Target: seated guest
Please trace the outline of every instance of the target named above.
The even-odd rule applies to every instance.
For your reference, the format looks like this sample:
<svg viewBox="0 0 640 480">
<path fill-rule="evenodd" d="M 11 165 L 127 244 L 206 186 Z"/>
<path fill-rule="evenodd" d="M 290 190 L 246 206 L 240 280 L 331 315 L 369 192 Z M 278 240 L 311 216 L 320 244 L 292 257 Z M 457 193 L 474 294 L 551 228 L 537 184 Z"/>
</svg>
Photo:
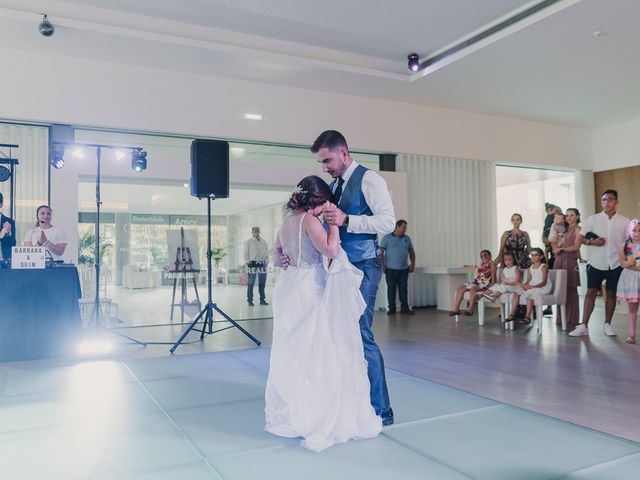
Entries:
<svg viewBox="0 0 640 480">
<path fill-rule="evenodd" d="M 488 291 L 480 295 L 494 303 L 502 294 L 509 293 L 515 293 L 521 281 L 521 274 L 520 270 L 515 263 L 515 257 L 513 253 L 508 252 L 503 255 L 504 266 L 501 271 L 499 281 L 494 285 L 490 287 Z"/>
<path fill-rule="evenodd" d="M 35 228 L 30 229 L 25 236 L 24 246 L 44 246 L 51 255 L 54 260 L 61 260 L 67 245 L 67 240 L 65 232 L 61 229 L 51 224 L 52 211 L 48 205 L 43 205 L 37 208 L 37 222 Z"/>
<path fill-rule="evenodd" d="M 456 316 L 462 314 L 468 316 L 473 315 L 475 305 L 478 295 L 486 291 L 492 283 L 494 263 L 491 259 L 491 254 L 489 250 L 480 251 L 481 265 L 464 265 L 475 268 L 475 272 L 473 280 L 462 285 L 456 290 L 456 297 L 453 311 L 449 311 L 449 316 Z M 463 311 L 459 311 L 464 295 L 468 290 L 469 298 L 467 309 Z"/>
<path fill-rule="evenodd" d="M 11 248 L 16 245 L 15 232 L 15 224 L 12 219 L 2 214 L 3 200 L 3 196 L 0 192 L 0 260 L 8 261 L 11 257 Z"/>
<path fill-rule="evenodd" d="M 506 321 L 512 321 L 515 319 L 516 311 L 520 299 L 526 300 L 526 313 L 522 323 L 527 324 L 531 324 L 531 317 L 535 301 L 542 296 L 547 294 L 551 291 L 552 287 L 543 250 L 539 248 L 533 248 L 531 252 L 531 265 L 527 272 L 527 276 L 526 280 L 522 285 L 518 287 L 516 293 L 513 294 L 512 311 L 510 316 Z"/>
</svg>

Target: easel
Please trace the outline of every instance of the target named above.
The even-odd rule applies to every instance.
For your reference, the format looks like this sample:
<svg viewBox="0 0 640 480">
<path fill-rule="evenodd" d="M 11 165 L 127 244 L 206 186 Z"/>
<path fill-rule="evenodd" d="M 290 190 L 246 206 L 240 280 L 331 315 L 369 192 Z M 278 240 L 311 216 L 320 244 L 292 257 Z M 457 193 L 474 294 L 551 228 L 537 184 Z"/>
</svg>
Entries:
<svg viewBox="0 0 640 480">
<path fill-rule="evenodd" d="M 184 310 L 185 306 L 197 305 L 198 311 L 201 310 L 201 304 L 198 292 L 196 278 L 200 270 L 193 268 L 193 263 L 190 248 L 185 246 L 184 229 L 185 228 L 181 227 L 181 241 L 180 245 L 176 250 L 175 270 L 169 271 L 174 277 L 173 289 L 170 320 L 173 321 L 174 308 L 177 306 L 181 309 L 181 323 L 184 323 Z M 189 302 L 187 294 L 188 278 L 192 280 L 196 298 L 196 302 Z M 175 300 L 178 280 L 180 280 L 181 290 L 181 300 L 177 304 Z"/>
</svg>

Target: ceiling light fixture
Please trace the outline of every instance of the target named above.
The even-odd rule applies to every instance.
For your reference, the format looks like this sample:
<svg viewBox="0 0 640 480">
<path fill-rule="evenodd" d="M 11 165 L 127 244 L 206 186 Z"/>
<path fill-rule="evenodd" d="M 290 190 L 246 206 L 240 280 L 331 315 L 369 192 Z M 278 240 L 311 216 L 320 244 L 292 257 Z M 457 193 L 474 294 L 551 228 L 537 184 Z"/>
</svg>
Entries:
<svg viewBox="0 0 640 480">
<path fill-rule="evenodd" d="M 55 32 L 55 28 L 52 23 L 51 24 L 48 20 L 47 15 L 44 15 L 42 21 L 39 25 L 39 30 L 40 34 L 46 37 L 48 37 L 52 36 Z"/>
<path fill-rule="evenodd" d="M 263 120 L 263 118 L 262 114 L 254 113 L 245 113 L 243 117 L 247 120 L 259 121 Z"/>
<path fill-rule="evenodd" d="M 141 172 L 145 170 L 147 166 L 147 152 L 141 148 L 137 148 L 132 151 L 132 169 L 137 172 Z"/>
<path fill-rule="evenodd" d="M 419 70 L 420 66 L 420 60 L 418 54 L 414 53 L 412 53 L 407 56 L 408 62 L 408 67 L 412 72 L 416 72 Z"/>
</svg>

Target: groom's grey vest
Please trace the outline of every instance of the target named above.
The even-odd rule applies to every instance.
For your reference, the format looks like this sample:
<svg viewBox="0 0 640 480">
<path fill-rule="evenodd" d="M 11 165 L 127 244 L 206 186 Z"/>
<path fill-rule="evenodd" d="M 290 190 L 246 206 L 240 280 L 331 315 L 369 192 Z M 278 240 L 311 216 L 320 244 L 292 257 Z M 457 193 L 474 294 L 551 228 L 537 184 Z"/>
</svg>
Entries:
<svg viewBox="0 0 640 480">
<path fill-rule="evenodd" d="M 339 201 L 338 207 L 348 215 L 361 215 L 372 216 L 373 214 L 365 199 L 362 189 L 362 180 L 364 175 L 368 169 L 360 165 L 358 165 L 349 179 Z M 351 263 L 373 258 L 376 258 L 379 254 L 379 248 L 377 238 L 377 234 L 347 232 L 346 227 L 340 227 L 340 236 L 342 245 Z M 336 179 L 330 185 L 333 192 Z"/>
</svg>

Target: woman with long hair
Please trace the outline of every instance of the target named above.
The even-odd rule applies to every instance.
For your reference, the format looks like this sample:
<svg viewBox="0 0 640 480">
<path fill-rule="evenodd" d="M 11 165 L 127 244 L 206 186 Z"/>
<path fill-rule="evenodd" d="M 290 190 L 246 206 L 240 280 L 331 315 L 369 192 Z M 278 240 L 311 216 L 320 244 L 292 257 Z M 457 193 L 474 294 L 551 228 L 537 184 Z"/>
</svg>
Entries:
<svg viewBox="0 0 640 480">
<path fill-rule="evenodd" d="M 332 197 L 330 187 L 318 176 L 309 176 L 298 182 L 287 204 L 288 213 L 278 233 L 274 250 L 274 265 L 285 267 L 275 286 L 272 300 L 273 310 L 273 334 L 270 367 L 265 396 L 266 430 L 276 435 L 287 437 L 303 437 L 302 446 L 311 450 L 319 451 L 350 439 L 375 437 L 383 427 L 370 402 L 370 388 L 359 325 L 359 318 L 367 306 L 359 291 L 363 273 L 349 263 L 345 252 L 341 249 L 338 227 L 330 224 L 326 229 L 319 218 L 325 205 Z M 289 259 L 287 266 L 280 263 L 283 256 Z"/>
<path fill-rule="evenodd" d="M 566 222 L 568 226 L 563 238 L 563 244 L 554 246 L 553 250 L 554 262 L 553 269 L 566 270 L 567 274 L 566 323 L 567 323 L 567 331 L 570 332 L 579 324 L 579 299 L 577 290 L 580 285 L 580 279 L 578 261 L 580 254 L 581 243 L 579 234 L 581 230 L 580 224 L 580 212 L 575 208 L 568 208 L 566 211 Z M 560 314 L 558 311 L 557 321 L 560 322 Z"/>
</svg>

